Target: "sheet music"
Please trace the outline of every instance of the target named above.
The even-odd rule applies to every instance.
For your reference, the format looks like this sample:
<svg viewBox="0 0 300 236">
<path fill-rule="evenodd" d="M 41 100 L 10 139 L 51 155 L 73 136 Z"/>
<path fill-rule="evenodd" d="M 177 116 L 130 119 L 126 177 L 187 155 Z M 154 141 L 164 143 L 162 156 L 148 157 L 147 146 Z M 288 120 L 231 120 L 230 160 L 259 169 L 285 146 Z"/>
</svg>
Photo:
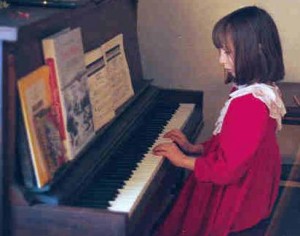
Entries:
<svg viewBox="0 0 300 236">
<path fill-rule="evenodd" d="M 100 128 L 112 119 L 115 115 L 113 104 L 112 89 L 112 85 L 108 77 L 104 57 L 100 47 L 85 53 L 85 62 L 88 72 L 88 84 L 90 97 L 90 101 L 92 105 L 93 118 L 94 126 L 95 131 L 99 130 Z"/>
<path fill-rule="evenodd" d="M 134 93 L 131 82 L 131 79 L 129 70 L 124 50 L 123 39 L 123 34 L 118 35 L 102 45 L 102 51 L 104 52 L 104 56 L 107 67 L 109 78 L 112 83 L 113 91 L 113 100 L 114 108 L 116 109 L 129 99 Z"/>
</svg>

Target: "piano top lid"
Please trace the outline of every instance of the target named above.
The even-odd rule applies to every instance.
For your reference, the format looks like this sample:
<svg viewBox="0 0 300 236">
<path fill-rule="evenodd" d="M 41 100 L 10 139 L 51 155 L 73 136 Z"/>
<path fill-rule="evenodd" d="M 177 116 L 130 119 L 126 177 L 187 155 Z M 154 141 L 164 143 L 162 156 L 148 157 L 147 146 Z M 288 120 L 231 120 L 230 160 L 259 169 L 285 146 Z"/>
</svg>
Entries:
<svg viewBox="0 0 300 236">
<path fill-rule="evenodd" d="M 16 58 L 16 74 L 17 78 L 22 77 L 44 64 L 41 40 L 46 37 L 68 27 L 74 28 L 81 27 L 84 50 L 86 52 L 98 47 L 118 34 L 122 33 L 124 41 L 124 48 L 134 89 L 137 87 L 134 83 L 143 79 L 142 69 L 138 42 L 137 29 L 137 5 L 135 0 L 104 0 L 97 4 L 91 1 L 84 6 L 74 9 L 44 8 L 11 6 L 5 9 L 1 9 L 0 20 L 0 27 L 8 27 L 15 28 L 18 35 L 18 39 L 16 43 L 9 43 L 6 47 L 15 52 Z M 26 57 L 26 63 L 23 62 Z"/>
<path fill-rule="evenodd" d="M 40 8 L 17 6 L 13 6 L 11 5 L 7 8 L 5 8 L 1 9 L 0 22 L 0 26 L 3 27 L 10 27 L 18 29 L 20 29 L 23 27 L 30 26 L 42 20 L 46 20 L 53 16 L 54 15 L 66 10 L 61 9 L 49 8 Z"/>
</svg>

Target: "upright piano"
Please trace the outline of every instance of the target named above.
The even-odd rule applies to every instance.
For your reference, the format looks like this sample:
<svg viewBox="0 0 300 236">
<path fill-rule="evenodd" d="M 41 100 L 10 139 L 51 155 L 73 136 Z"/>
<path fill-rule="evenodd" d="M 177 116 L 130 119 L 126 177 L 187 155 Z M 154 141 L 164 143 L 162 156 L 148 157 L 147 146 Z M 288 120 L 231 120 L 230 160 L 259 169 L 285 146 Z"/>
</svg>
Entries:
<svg viewBox="0 0 300 236">
<path fill-rule="evenodd" d="M 2 10 L 0 17 L 0 26 L 7 26 L 15 28 L 19 34 L 17 42 L 4 43 L 4 84 L 2 90 L 4 100 L 3 129 L 5 139 L 2 144 L 4 152 L 6 176 L 5 183 L 9 188 L 10 212 L 10 227 L 12 235 L 70 235 L 74 236 L 91 235 L 115 236 L 136 235 L 151 235 L 172 204 L 184 180 L 185 173 L 182 169 L 177 168 L 161 157 L 153 157 L 151 150 L 154 145 L 163 141 L 163 134 L 173 128 L 182 129 L 193 142 L 198 136 L 203 125 L 202 114 L 203 93 L 199 91 L 160 88 L 152 85 L 151 80 L 143 79 L 137 36 L 137 1 L 129 0 L 106 0 L 98 2 L 93 1 L 75 9 L 65 9 L 22 7 L 15 6 Z M 118 109 L 116 117 L 101 129 L 76 158 L 59 170 L 51 182 L 42 189 L 32 188 L 25 184 L 20 165 L 26 155 L 30 155 L 26 150 L 27 139 L 24 133 L 16 84 L 18 79 L 44 64 L 42 50 L 41 39 L 67 27 L 81 27 L 85 52 L 93 49 L 122 32 L 124 39 L 124 46 L 134 90 L 134 96 Z"/>
</svg>

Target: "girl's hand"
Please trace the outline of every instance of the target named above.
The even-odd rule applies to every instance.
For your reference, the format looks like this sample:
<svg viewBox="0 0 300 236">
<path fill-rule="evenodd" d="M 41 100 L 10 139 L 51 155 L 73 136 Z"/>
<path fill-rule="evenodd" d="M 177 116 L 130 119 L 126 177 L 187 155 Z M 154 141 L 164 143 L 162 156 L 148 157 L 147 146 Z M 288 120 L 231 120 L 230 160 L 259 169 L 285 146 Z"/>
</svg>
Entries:
<svg viewBox="0 0 300 236">
<path fill-rule="evenodd" d="M 203 152 L 203 145 L 201 144 L 194 144 L 190 143 L 186 136 L 181 131 L 177 129 L 173 129 L 165 134 L 164 137 L 164 138 L 168 138 L 172 140 L 174 142 L 183 150 L 188 153 L 195 154 L 202 154 Z"/>
<path fill-rule="evenodd" d="M 175 142 L 180 148 L 187 152 L 189 152 L 192 145 L 188 140 L 186 136 L 181 131 L 177 129 L 174 129 L 168 132 L 164 135 L 164 138 L 168 138 Z"/>
<path fill-rule="evenodd" d="M 184 158 L 187 158 L 180 150 L 175 143 L 162 143 L 153 148 L 153 154 L 158 156 L 162 156 L 165 157 L 171 161 L 174 165 L 178 167 L 182 167 L 183 165 Z"/>
</svg>

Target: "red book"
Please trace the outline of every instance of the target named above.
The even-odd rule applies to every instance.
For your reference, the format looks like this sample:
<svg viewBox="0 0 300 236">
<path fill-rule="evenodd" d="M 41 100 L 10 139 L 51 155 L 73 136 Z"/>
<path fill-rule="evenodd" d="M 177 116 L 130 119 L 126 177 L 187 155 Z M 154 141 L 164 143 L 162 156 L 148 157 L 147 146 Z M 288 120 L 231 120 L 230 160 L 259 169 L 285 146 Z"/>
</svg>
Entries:
<svg viewBox="0 0 300 236">
<path fill-rule="evenodd" d="M 63 140 L 65 141 L 66 139 L 66 135 L 63 118 L 61 101 L 60 100 L 58 86 L 56 77 L 55 66 L 53 58 L 48 58 L 46 59 L 46 63 L 49 67 L 50 73 L 50 80 L 49 80 L 51 92 L 52 106 L 51 112 L 59 129 L 60 134 Z"/>
</svg>

